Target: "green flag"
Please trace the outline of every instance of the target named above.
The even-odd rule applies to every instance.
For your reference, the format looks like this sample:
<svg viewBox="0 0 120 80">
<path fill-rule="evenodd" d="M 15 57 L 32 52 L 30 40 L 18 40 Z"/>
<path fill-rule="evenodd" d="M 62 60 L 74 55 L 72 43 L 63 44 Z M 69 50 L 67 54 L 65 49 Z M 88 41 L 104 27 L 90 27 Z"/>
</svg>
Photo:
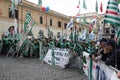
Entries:
<svg viewBox="0 0 120 80">
<path fill-rule="evenodd" d="M 14 14 L 15 4 L 15 0 L 11 0 L 12 2 L 11 8 L 10 11 L 12 11 L 12 16 Z"/>
<path fill-rule="evenodd" d="M 51 35 L 50 34 L 51 32 L 48 26 L 48 37 L 49 39 Z"/>
<path fill-rule="evenodd" d="M 78 2 L 79 6 L 80 4 L 80 0 Z"/>
<path fill-rule="evenodd" d="M 120 3 L 120 0 L 117 1 Z"/>
<path fill-rule="evenodd" d="M 83 0 L 83 8 L 86 9 L 87 9 L 86 5 L 85 0 Z"/>
<path fill-rule="evenodd" d="M 72 30 L 69 37 L 69 38 L 72 42 L 74 38 L 74 36 Z"/>
<path fill-rule="evenodd" d="M 38 5 L 41 6 L 42 6 L 42 0 L 38 0 Z"/>
<path fill-rule="evenodd" d="M 84 13 L 84 23 L 86 23 L 86 15 Z"/>
<path fill-rule="evenodd" d="M 118 1 L 116 0 L 109 0 L 108 3 L 107 7 L 104 21 L 105 23 L 109 23 L 113 25 L 120 26 L 120 19 L 118 5 Z"/>
<path fill-rule="evenodd" d="M 90 57 L 89 67 L 88 74 L 89 80 L 93 80 L 92 77 L 92 59 Z"/>
<path fill-rule="evenodd" d="M 84 55 L 82 60 L 84 64 L 85 63 L 86 65 L 87 61 L 85 56 Z"/>
<path fill-rule="evenodd" d="M 98 4 L 97 0 L 96 1 L 96 6 L 95 9 L 97 13 L 98 11 Z"/>
<path fill-rule="evenodd" d="M 26 19 L 24 23 L 24 31 L 28 33 L 31 31 L 35 23 L 35 22 L 29 14 L 27 12 L 26 17 Z"/>
<path fill-rule="evenodd" d="M 21 4 L 21 0 L 11 0 L 12 3 L 11 8 L 12 14 L 14 14 L 14 9 L 16 9 L 16 4 L 17 6 L 20 2 Z"/>
</svg>

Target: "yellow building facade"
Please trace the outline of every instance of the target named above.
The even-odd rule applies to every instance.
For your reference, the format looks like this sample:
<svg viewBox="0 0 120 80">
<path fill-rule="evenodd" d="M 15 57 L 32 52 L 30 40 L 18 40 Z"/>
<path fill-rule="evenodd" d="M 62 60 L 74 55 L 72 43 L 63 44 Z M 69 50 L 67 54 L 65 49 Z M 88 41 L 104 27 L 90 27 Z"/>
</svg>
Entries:
<svg viewBox="0 0 120 80">
<path fill-rule="evenodd" d="M 71 18 L 72 17 L 67 16 L 52 10 L 47 11 L 49 12 L 44 12 L 42 9 L 42 7 L 37 7 L 39 6 L 35 4 L 27 1 L 25 0 L 23 0 L 20 4 L 16 6 L 16 15 L 18 27 L 18 30 L 19 32 L 24 29 L 22 28 L 24 27 L 23 25 L 25 20 L 26 14 L 26 13 L 30 13 L 30 14 L 35 22 L 36 22 L 32 30 L 33 33 L 35 38 L 37 38 L 39 34 L 39 31 L 42 30 L 44 31 L 44 34 L 47 38 L 47 28 L 49 27 L 51 31 L 52 31 L 54 36 L 56 36 L 59 31 L 61 34 L 67 32 L 68 36 L 70 33 L 71 32 L 67 30 L 66 27 L 69 22 Z M 10 26 L 15 25 L 14 20 L 15 19 L 11 16 L 10 9 L 12 2 L 11 4 L 11 0 L 2 0 L 0 3 L 0 12 L 1 10 L 0 19 L 0 35 L 1 35 L 7 31 Z M 78 29 L 81 29 L 79 31 L 84 28 L 85 29 L 89 29 L 89 26 L 81 23 L 77 23 L 75 19 L 74 22 L 74 26 L 77 26 Z"/>
</svg>

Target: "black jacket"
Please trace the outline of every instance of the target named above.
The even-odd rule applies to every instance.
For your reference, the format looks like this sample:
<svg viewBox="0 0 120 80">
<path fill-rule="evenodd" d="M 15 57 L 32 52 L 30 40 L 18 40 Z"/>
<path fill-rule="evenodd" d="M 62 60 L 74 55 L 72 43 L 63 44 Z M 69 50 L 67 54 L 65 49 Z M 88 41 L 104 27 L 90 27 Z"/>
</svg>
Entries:
<svg viewBox="0 0 120 80">
<path fill-rule="evenodd" d="M 116 49 L 118 50 L 115 50 L 112 54 L 105 62 L 105 64 L 110 65 L 117 68 L 119 71 L 120 69 L 120 49 Z"/>
<path fill-rule="evenodd" d="M 103 48 L 100 52 L 101 56 L 101 60 L 105 62 L 105 60 L 111 56 L 111 53 L 109 53 L 105 54 Z M 99 55 L 95 54 L 93 55 L 96 57 Z"/>
</svg>

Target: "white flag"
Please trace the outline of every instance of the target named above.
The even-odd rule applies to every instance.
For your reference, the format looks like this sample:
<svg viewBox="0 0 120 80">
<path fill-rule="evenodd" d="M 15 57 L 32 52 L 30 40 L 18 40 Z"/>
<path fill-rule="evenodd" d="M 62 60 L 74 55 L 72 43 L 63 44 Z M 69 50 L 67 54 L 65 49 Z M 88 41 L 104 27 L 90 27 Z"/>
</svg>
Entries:
<svg viewBox="0 0 120 80">
<path fill-rule="evenodd" d="M 14 23 L 15 29 L 14 28 L 15 31 L 15 35 L 17 32 L 17 19 L 15 17 L 14 21 L 15 25 Z"/>
<path fill-rule="evenodd" d="M 73 19 L 72 17 L 70 21 L 67 25 L 68 30 L 70 30 L 71 27 L 72 29 L 73 25 Z"/>
</svg>

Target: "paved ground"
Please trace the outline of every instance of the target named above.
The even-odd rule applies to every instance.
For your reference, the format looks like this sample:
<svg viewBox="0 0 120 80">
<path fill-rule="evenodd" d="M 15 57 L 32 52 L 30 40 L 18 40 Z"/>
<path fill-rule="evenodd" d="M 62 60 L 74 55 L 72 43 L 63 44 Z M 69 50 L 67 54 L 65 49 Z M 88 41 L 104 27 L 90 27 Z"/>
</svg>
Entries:
<svg viewBox="0 0 120 80">
<path fill-rule="evenodd" d="M 81 70 L 77 69 L 69 68 L 63 69 L 59 67 L 49 66 L 51 65 L 45 64 L 45 63 L 41 65 L 41 61 L 39 59 L 35 58 L 20 58 L 22 59 L 16 58 L 9 58 L 1 56 L 0 57 L 0 80 L 87 80 L 86 76 L 84 74 Z"/>
</svg>

